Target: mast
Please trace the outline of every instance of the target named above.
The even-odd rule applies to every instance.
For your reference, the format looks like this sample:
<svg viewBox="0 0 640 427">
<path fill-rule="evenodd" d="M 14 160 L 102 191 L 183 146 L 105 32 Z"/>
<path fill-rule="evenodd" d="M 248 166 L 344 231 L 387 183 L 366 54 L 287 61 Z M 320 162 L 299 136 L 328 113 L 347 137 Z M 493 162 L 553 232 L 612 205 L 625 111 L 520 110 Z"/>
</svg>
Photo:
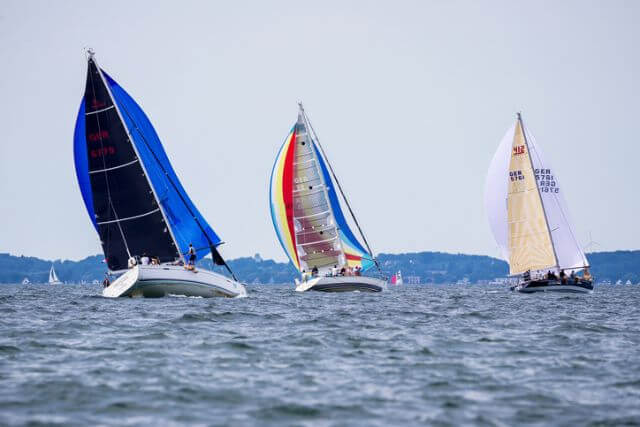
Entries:
<svg viewBox="0 0 640 427">
<path fill-rule="evenodd" d="M 517 112 L 517 119 L 520 125 L 527 151 L 536 186 L 537 191 L 544 215 L 546 228 L 553 251 L 555 262 L 558 269 L 560 268 L 555 246 L 554 242 L 552 237 L 546 210 L 543 202 L 541 193 L 540 191 L 538 179 L 535 179 L 535 170 L 529 146 L 527 137 L 521 116 L 521 112 Z"/>
<path fill-rule="evenodd" d="M 215 246 L 201 224 L 197 217 L 186 202 L 175 184 L 153 150 L 151 148 L 143 133 L 139 131 L 135 122 L 125 107 L 125 112 L 139 132 L 150 153 L 151 153 L 167 179 L 170 182 L 176 193 L 195 221 L 208 243 L 211 251 L 213 264 L 218 264 L 220 260 L 236 282 L 238 281 L 235 275 L 226 262 L 220 255 L 215 248 Z M 87 52 L 89 60 L 93 61 L 104 84 L 120 120 L 126 131 L 130 142 L 138 159 L 142 159 L 133 140 L 132 134 L 123 117 L 122 113 L 100 68 L 94 57 L 95 53 L 90 49 Z M 150 187 L 157 205 L 162 213 L 163 218 L 180 258 L 184 261 L 184 255 L 182 252 L 161 204 L 157 195 L 154 187 L 149 178 L 144 162 L 140 161 L 145 177 Z"/>
<path fill-rule="evenodd" d="M 362 229 L 359 224 L 344 192 L 329 160 L 321 144 L 317 135 L 308 118 L 301 102 L 298 103 L 298 104 L 303 117 L 308 127 L 313 133 L 314 138 L 322 154 L 326 161 L 332 176 L 335 181 L 339 191 L 360 234 L 368 250 L 371 255 L 379 273 L 382 274 L 380 266 L 377 259 L 366 238 Z"/>
<path fill-rule="evenodd" d="M 100 76 L 113 105 L 124 128 L 126 130 L 129 141 L 138 159 L 142 159 L 135 144 L 132 137 L 131 132 L 127 125 L 117 104 L 109 86 L 95 58 L 95 54 L 92 50 L 88 50 L 88 60 L 93 61 Z M 180 258 L 184 263 L 184 259 L 177 241 L 170 226 L 164 211 L 154 188 L 149 178 L 149 176 L 144 163 L 140 161 L 140 165 L 144 173 L 145 178 L 152 192 L 155 201 L 162 215 L 164 223 L 165 223 L 172 239 L 175 248 L 176 248 Z"/>
</svg>

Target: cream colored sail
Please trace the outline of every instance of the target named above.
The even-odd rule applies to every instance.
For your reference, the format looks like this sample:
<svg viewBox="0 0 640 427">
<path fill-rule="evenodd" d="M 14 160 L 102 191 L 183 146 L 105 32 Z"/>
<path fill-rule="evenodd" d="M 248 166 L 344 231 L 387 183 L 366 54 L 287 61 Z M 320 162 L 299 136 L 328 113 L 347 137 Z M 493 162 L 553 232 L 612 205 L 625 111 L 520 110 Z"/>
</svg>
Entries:
<svg viewBox="0 0 640 427">
<path fill-rule="evenodd" d="M 557 263 L 540 194 L 538 189 L 530 155 L 529 148 L 523 132 L 521 121 L 517 120 L 515 129 L 509 165 L 509 176 L 507 205 L 509 245 L 509 262 L 511 275 L 519 274 L 531 270 L 542 270 L 556 267 Z"/>
</svg>

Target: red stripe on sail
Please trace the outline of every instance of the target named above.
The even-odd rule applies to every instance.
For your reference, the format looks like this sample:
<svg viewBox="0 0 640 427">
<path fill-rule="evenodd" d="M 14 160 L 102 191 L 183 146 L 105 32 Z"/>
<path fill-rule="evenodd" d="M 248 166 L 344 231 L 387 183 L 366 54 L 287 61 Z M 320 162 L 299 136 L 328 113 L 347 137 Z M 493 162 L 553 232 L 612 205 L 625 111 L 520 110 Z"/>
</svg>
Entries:
<svg viewBox="0 0 640 427">
<path fill-rule="evenodd" d="M 283 198 L 289 231 L 291 240 L 293 244 L 293 248 L 296 258 L 297 264 L 300 265 L 296 245 L 295 234 L 293 220 L 294 213 L 293 204 L 293 170 L 295 154 L 295 148 L 296 132 L 293 131 L 285 157 L 284 161 L 283 176 Z"/>
<path fill-rule="evenodd" d="M 345 254 L 347 260 L 357 261 L 361 261 L 362 259 L 362 257 L 360 256 L 348 254 Z"/>
</svg>

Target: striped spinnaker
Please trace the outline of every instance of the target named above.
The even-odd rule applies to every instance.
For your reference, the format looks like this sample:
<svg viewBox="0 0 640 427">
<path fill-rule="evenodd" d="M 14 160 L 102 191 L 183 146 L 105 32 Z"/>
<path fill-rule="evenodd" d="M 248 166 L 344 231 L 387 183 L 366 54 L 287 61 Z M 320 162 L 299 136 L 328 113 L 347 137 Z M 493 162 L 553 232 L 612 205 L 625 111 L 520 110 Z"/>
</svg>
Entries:
<svg viewBox="0 0 640 427">
<path fill-rule="evenodd" d="M 270 195 L 271 214 L 278 239 L 294 266 L 301 272 L 310 272 L 315 266 L 321 274 L 335 267 L 340 268 L 348 266 L 354 268 L 358 265 L 363 271 L 374 265 L 373 259 L 353 233 L 346 219 L 333 181 L 321 152 L 308 129 L 302 111 L 295 125 L 287 137 L 277 156 L 271 176 Z"/>
</svg>

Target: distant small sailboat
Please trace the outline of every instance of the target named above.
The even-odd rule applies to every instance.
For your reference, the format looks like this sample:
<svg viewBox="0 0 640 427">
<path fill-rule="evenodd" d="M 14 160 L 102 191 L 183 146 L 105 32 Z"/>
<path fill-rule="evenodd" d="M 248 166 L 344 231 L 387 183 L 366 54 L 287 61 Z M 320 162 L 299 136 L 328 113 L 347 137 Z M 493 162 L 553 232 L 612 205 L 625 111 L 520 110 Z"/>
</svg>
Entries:
<svg viewBox="0 0 640 427">
<path fill-rule="evenodd" d="M 376 259 L 347 201 L 334 172 L 301 104 L 299 104 L 298 119 L 278 153 L 272 172 L 270 188 L 270 204 L 272 219 L 279 241 L 292 263 L 302 275 L 302 281 L 296 281 L 296 291 L 306 291 L 311 290 L 329 292 L 359 291 L 380 292 L 386 288 L 385 281 L 378 278 L 362 276 L 361 273 L 375 266 L 380 270 Z M 360 242 L 349 226 L 341 205 L 340 196 L 346 207 L 365 245 Z"/>
<path fill-rule="evenodd" d="M 391 276 L 390 283 L 392 285 L 403 285 L 403 280 L 401 271 L 397 271 L 394 275 Z"/>
<path fill-rule="evenodd" d="M 76 173 L 86 207 L 95 228 L 99 235 L 108 268 L 112 273 L 125 273 L 103 290 L 103 295 L 109 297 L 135 296 L 158 297 L 172 294 L 177 295 L 209 297 L 219 296 L 230 297 L 245 295 L 247 290 L 236 279 L 232 271 L 216 249 L 222 242 L 197 209 L 182 186 L 151 123 L 143 111 L 127 92 L 98 66 L 93 52 L 89 51 L 85 92 L 77 119 L 74 140 Z M 211 253 L 216 264 L 225 266 L 234 279 L 203 269 L 186 268 L 181 265 L 187 263 L 186 256 L 193 257 L 193 263 Z M 152 257 L 158 261 L 156 266 L 147 262 Z M 194 254 L 190 254 L 189 243 L 193 243 Z M 143 262 L 135 263 L 136 258 Z"/>
<path fill-rule="evenodd" d="M 515 125 L 511 127 L 503 139 L 490 165 L 485 190 L 485 204 L 492 231 L 505 259 L 509 264 L 511 276 L 520 276 L 520 281 L 512 289 L 523 293 L 542 292 L 592 292 L 593 282 L 588 270 L 589 264 L 581 247 L 578 243 L 569 221 L 568 210 L 554 169 L 543 159 L 541 151 L 524 125 L 519 113 Z M 585 278 L 573 277 L 559 278 L 565 272 L 578 272 L 585 269 Z"/>
<path fill-rule="evenodd" d="M 56 285 L 63 284 L 63 282 L 59 280 L 59 279 L 56 273 L 53 264 L 50 269 L 48 283 L 51 285 Z"/>
<path fill-rule="evenodd" d="M 22 282 L 22 285 L 27 285 L 31 283 L 29 279 L 26 277 L 25 277 Z"/>
</svg>

